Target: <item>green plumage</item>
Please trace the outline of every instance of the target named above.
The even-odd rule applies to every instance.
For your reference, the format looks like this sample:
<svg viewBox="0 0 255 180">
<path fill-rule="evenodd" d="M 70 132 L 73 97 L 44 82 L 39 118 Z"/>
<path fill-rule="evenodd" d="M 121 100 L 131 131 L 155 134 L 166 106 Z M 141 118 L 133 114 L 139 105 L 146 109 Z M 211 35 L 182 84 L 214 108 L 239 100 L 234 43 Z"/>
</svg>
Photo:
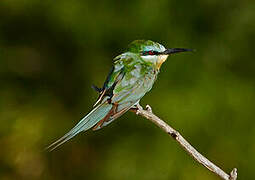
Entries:
<svg viewBox="0 0 255 180">
<path fill-rule="evenodd" d="M 85 131 L 93 127 L 94 131 L 107 125 L 114 120 L 126 112 L 135 105 L 139 103 L 140 99 L 149 91 L 150 91 L 155 81 L 161 65 L 166 59 L 170 53 L 169 49 L 166 49 L 161 45 L 152 41 L 137 40 L 130 44 L 128 50 L 114 59 L 113 67 L 106 79 L 106 80 L 102 88 L 94 87 L 100 94 L 98 100 L 94 106 L 94 109 L 77 124 L 77 125 L 61 138 L 48 147 L 51 151 L 52 150 L 69 140 L 82 131 Z"/>
</svg>

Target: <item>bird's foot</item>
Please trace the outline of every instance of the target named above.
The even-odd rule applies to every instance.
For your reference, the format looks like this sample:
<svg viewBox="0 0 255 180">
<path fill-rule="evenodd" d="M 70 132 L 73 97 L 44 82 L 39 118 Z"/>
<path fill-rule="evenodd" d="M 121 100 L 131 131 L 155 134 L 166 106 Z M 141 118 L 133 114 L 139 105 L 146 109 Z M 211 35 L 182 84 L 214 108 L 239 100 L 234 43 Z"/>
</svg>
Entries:
<svg viewBox="0 0 255 180">
<path fill-rule="evenodd" d="M 146 105 L 146 110 L 151 113 L 152 113 L 152 107 L 151 109 L 150 105 Z"/>
<path fill-rule="evenodd" d="M 130 110 L 132 112 L 136 113 L 138 115 L 139 114 L 139 110 L 143 110 L 143 107 L 138 103 L 133 106 L 132 107 Z"/>
</svg>

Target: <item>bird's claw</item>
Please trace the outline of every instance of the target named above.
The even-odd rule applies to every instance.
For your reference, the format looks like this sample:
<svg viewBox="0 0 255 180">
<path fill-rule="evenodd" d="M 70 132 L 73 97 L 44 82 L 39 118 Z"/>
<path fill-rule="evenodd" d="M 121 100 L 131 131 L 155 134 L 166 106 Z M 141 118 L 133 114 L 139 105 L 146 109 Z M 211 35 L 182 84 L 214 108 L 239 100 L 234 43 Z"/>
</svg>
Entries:
<svg viewBox="0 0 255 180">
<path fill-rule="evenodd" d="M 150 105 L 146 105 L 146 110 L 151 113 L 152 113 L 152 107 L 151 109 Z"/>
</svg>

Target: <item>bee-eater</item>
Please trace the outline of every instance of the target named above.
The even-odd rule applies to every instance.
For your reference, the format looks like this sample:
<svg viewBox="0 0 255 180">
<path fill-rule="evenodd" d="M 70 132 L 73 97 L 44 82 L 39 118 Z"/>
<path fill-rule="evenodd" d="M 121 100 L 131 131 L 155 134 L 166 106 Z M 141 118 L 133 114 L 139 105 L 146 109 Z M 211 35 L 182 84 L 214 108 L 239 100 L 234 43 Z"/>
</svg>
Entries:
<svg viewBox="0 0 255 180">
<path fill-rule="evenodd" d="M 89 113 L 74 127 L 71 130 L 58 140 L 50 145 L 47 149 L 53 150 L 72 138 L 79 133 L 87 130 L 93 127 L 93 130 L 97 130 L 107 125 L 138 104 L 141 98 L 149 91 L 150 91 L 158 75 L 161 65 L 165 62 L 169 55 L 176 53 L 188 51 L 192 51 L 191 49 L 179 48 L 174 48 L 166 49 L 163 45 L 149 40 L 135 40 L 128 46 L 127 51 L 114 58 L 113 66 L 104 83 L 102 88 L 100 88 L 93 86 L 94 89 L 99 92 L 99 96 L 94 106 L 93 110 Z"/>
</svg>

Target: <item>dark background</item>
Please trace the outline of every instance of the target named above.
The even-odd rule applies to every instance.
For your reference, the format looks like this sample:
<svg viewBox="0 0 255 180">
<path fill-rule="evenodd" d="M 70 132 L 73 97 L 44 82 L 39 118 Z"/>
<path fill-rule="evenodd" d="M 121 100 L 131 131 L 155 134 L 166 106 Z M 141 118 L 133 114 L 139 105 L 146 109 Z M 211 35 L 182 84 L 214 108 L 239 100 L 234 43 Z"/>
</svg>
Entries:
<svg viewBox="0 0 255 180">
<path fill-rule="evenodd" d="M 57 150 L 50 153 L 43 151 L 44 148 L 69 130 L 90 110 L 97 97 L 97 93 L 89 87 L 93 84 L 102 85 L 111 66 L 112 59 L 123 51 L 129 43 L 136 39 L 150 39 L 161 43 L 167 47 L 181 47 L 197 49 L 196 53 L 185 53 L 172 56 L 162 67 L 160 75 L 152 91 L 145 96 L 141 102 L 142 105 L 150 104 L 154 112 L 178 130 L 204 155 L 228 172 L 234 167 L 238 167 L 239 179 L 254 179 L 255 145 L 255 125 L 254 121 L 255 109 L 255 64 L 254 53 L 255 31 L 255 0 L 230 1 L 214 0 L 201 0 L 189 1 L 165 0 L 153 1 L 139 0 L 119 1 L 115 0 L 101 1 L 61 0 L 63 1 L 37 0 L 1 0 L 0 5 L 0 151 L 0 180 L 21 179 L 104 179 L 109 180 L 130 179 L 163 180 L 167 179 L 182 180 L 198 179 L 209 180 L 217 179 L 216 176 L 197 163 L 190 157 L 166 134 L 149 121 L 131 113 L 127 113 L 107 127 L 95 132 L 91 131 L 80 134 Z"/>
</svg>

